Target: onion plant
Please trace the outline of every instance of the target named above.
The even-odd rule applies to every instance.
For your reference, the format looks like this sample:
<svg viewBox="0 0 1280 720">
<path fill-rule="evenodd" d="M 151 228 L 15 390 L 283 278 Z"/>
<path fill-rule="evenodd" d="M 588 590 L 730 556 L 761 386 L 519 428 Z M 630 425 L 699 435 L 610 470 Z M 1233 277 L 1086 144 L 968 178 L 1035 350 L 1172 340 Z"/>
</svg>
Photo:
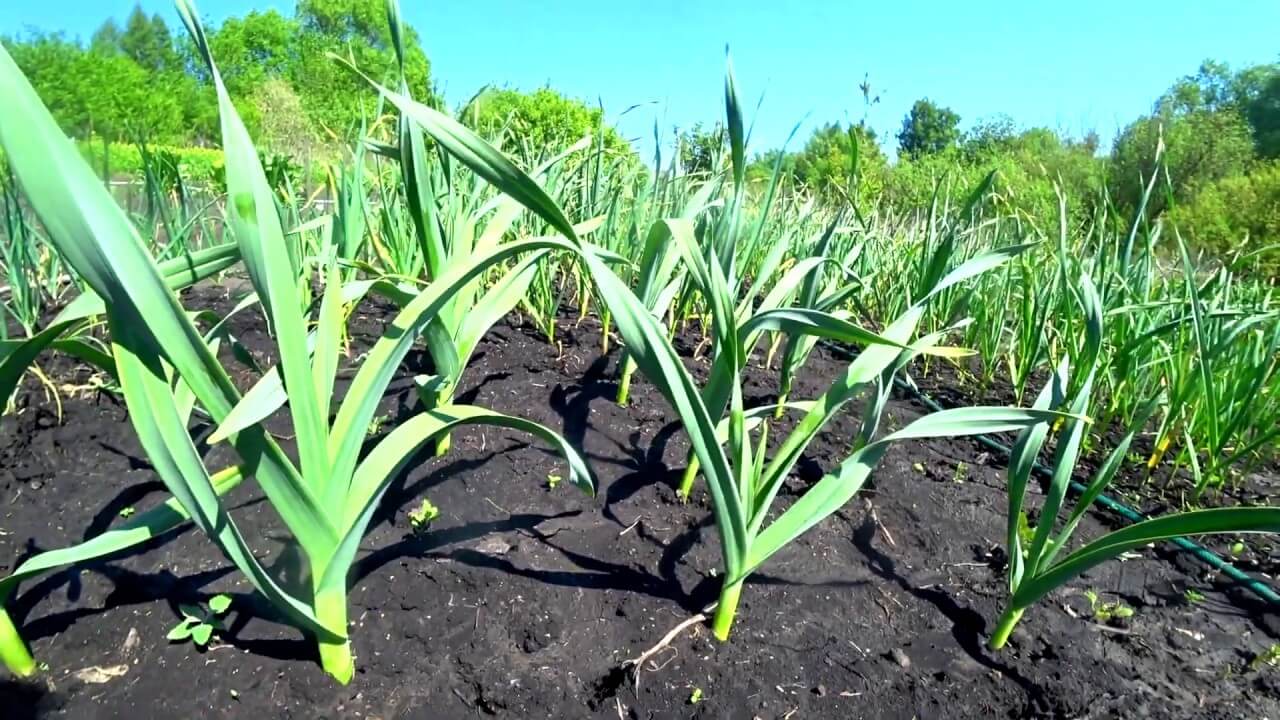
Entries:
<svg viewBox="0 0 1280 720">
<path fill-rule="evenodd" d="M 57 314 L 46 327 L 27 338 L 0 341 L 0 408 L 7 405 L 22 378 L 40 354 L 50 349 L 66 353 L 111 375 L 115 375 L 115 364 L 109 353 L 105 352 L 88 332 L 106 312 L 103 300 L 91 290 L 86 290 Z M 234 243 L 227 243 L 157 264 L 157 268 L 165 284 L 173 291 L 188 287 L 229 267 L 238 261 L 238 249 Z"/>
<path fill-rule="evenodd" d="M 666 229 L 691 271 L 705 287 L 722 353 L 729 357 L 731 411 L 726 423 L 709 411 L 702 392 L 672 346 L 665 329 L 648 308 L 579 235 L 562 210 L 533 179 L 477 135 L 441 113 L 370 81 L 388 100 L 409 115 L 451 155 L 544 219 L 582 251 L 581 258 L 637 366 L 665 397 L 681 419 L 708 479 L 722 551 L 724 582 L 713 625 L 716 636 L 727 640 L 745 579 L 776 552 L 835 511 L 856 494 L 877 462 L 894 442 L 912 438 L 1007 431 L 1058 415 L 1050 411 L 1009 408 L 968 408 L 933 414 L 879 440 L 872 440 L 894 374 L 914 356 L 935 346 L 942 334 L 915 335 L 924 307 L 918 304 L 879 335 L 827 315 L 808 310 L 773 309 L 756 314 L 742 327 L 737 324 L 733 299 L 718 263 L 705 263 L 689 220 L 665 220 Z M 746 351 L 743 340 L 756 332 L 773 330 L 816 335 L 869 346 L 824 395 L 811 403 L 794 404 L 808 414 L 771 460 L 766 461 L 767 436 L 754 442 L 749 429 L 759 427 L 767 435 L 767 424 L 753 421 L 774 410 L 772 405 L 751 411 L 743 407 L 740 376 Z M 853 454 L 770 523 L 765 524 L 784 481 L 822 426 L 863 389 L 872 390 L 861 436 Z M 1013 248 L 972 259 L 935 282 L 940 291 L 999 265 L 1025 248 Z"/>
<path fill-rule="evenodd" d="M 1024 248 L 1012 248 L 998 254 L 979 256 L 940 279 L 936 289 L 876 336 L 833 315 L 810 309 L 786 308 L 763 310 L 739 326 L 734 320 L 728 291 L 714 264 L 704 265 L 695 249 L 685 253 L 693 275 L 707 286 L 717 335 L 717 356 L 707 388 L 720 381 L 729 385 L 728 417 L 716 426 L 716 436 L 728 462 L 713 468 L 705 465 L 710 448 L 698 454 L 714 502 L 725 555 L 725 580 L 714 622 L 714 633 L 722 640 L 728 637 L 744 579 L 771 555 L 835 511 L 855 495 L 888 448 L 897 441 L 925 437 L 967 435 L 1016 429 L 1044 415 L 1014 408 L 969 408 L 930 415 L 878 440 L 876 434 L 895 374 L 922 352 L 946 352 L 936 347 L 944 332 L 919 335 L 917 329 L 932 295 L 996 266 Z M 788 407 L 805 412 L 803 418 L 770 459 L 766 455 L 769 425 L 761 422 L 759 437 L 753 441 L 748 420 L 759 413 L 774 411 L 775 405 L 751 410 L 744 407 L 741 376 L 754 334 L 766 328 L 797 337 L 814 337 L 866 345 L 865 349 L 827 391 L 811 402 L 788 402 Z M 807 491 L 771 523 L 765 525 L 780 489 L 813 438 L 849 403 L 865 393 L 867 398 L 859 435 L 854 441 L 850 458 Z M 672 235 L 686 239 L 682 246 L 692 248 L 689 233 L 676 230 Z M 696 414 L 682 418 L 687 426 L 700 420 Z"/>
<path fill-rule="evenodd" d="M 16 182 L 10 173 L 9 177 L 0 177 L 0 214 L 4 215 L 0 227 L 0 281 L 5 282 L 0 292 L 0 341 L 9 338 L 9 320 L 15 322 L 26 335 L 30 336 L 47 308 L 59 300 L 69 282 L 60 258 L 43 239 L 20 199 Z"/>
<path fill-rule="evenodd" d="M 286 621 L 316 639 L 322 668 L 341 683 L 349 682 L 355 670 L 347 623 L 347 582 L 359 543 L 390 483 L 424 444 L 462 424 L 481 423 L 527 431 L 555 446 L 568 461 L 571 482 L 589 492 L 594 490 L 585 464 L 560 436 L 535 423 L 470 406 L 444 406 L 412 416 L 362 453 L 379 401 L 414 340 L 455 294 L 492 266 L 522 252 L 574 247 L 559 239 L 512 242 L 443 273 L 400 312 L 360 366 L 343 401 L 334 408 L 333 397 L 342 330 L 342 285 L 334 258 L 292 258 L 259 157 L 223 85 L 194 7 L 186 0 L 177 6 L 217 90 L 226 158 L 229 222 L 243 261 L 275 339 L 297 445 L 296 464 L 258 423 L 244 424 L 236 418 L 255 416 L 257 397 L 242 398 L 205 337 L 196 329 L 133 227 L 59 129 L 9 55 L 0 48 L 0 100 L 14 111 L 0 127 L 0 141 L 26 194 L 62 256 L 103 301 L 110 330 L 111 348 L 130 418 L 148 457 L 173 500 L 77 547 L 36 555 L 0 583 L 0 602 L 9 598 L 20 581 L 58 565 L 85 560 L 147 540 L 185 518 L 197 525 Z M 309 563 L 310 582 L 306 592 L 284 587 L 261 564 L 219 495 L 245 475 L 255 479 Z M 217 470 L 208 467 L 186 425 L 197 404 L 214 420 L 239 458 L 235 465 Z M 36 666 L 6 612 L 0 611 L 0 658 L 15 674 L 30 675 Z M 313 318 L 298 303 L 315 264 L 325 288 Z M 308 321 L 316 323 L 313 343 L 307 337 Z"/>
<path fill-rule="evenodd" d="M 853 313 L 844 306 L 857 299 L 853 296 L 864 283 L 853 275 L 852 267 L 857 261 L 862 245 L 852 246 L 843 261 L 837 262 L 833 273 L 824 265 L 817 266 L 803 280 L 793 306 L 827 313 L 844 320 L 853 319 Z M 818 338 L 811 336 L 792 336 L 785 337 L 785 345 L 779 367 L 779 399 L 776 413 L 779 418 L 784 414 L 795 377 L 817 345 Z M 811 257 L 830 257 L 837 229 L 844 215 L 838 213 L 828 229 L 819 237 L 809 253 Z"/>
<path fill-rule="evenodd" d="M 430 152 L 421 130 L 411 117 L 403 112 L 399 113 L 397 153 L 408 211 L 421 254 L 423 279 L 428 286 L 455 269 L 472 263 L 472 258 L 502 247 L 524 207 L 508 197 L 484 198 L 481 184 L 466 190 L 445 161 Z M 431 321 L 423 336 L 436 373 L 415 378 L 424 408 L 451 404 L 462 374 L 479 342 L 492 326 L 525 299 L 539 266 L 551 253 L 547 248 L 525 254 L 488 288 L 480 277 L 461 289 Z M 403 28 L 398 0 L 387 0 L 387 12 L 393 45 L 400 63 L 400 96 L 412 99 L 404 74 Z M 544 162 L 534 173 L 542 175 L 573 154 L 589 146 L 586 138 Z M 436 450 L 442 454 L 448 448 L 448 436 L 441 437 Z"/>
<path fill-rule="evenodd" d="M 820 338 L 835 339 L 820 332 L 793 332 L 790 325 L 774 328 L 759 324 L 754 318 L 772 311 L 789 310 L 795 316 L 837 327 L 854 328 L 849 322 L 851 314 L 841 307 L 857 287 L 855 282 L 837 288 L 828 296 L 819 297 L 818 291 L 822 271 L 826 265 L 840 265 L 825 255 L 839 221 L 838 216 L 810 249 L 815 254 L 798 259 L 758 301 L 754 296 L 764 290 L 763 275 L 747 289 L 745 297 L 734 306 L 734 292 L 727 283 L 718 288 L 710 268 L 715 262 L 685 252 L 685 265 L 701 271 L 692 273 L 692 285 L 708 303 L 715 331 L 713 335 L 714 356 L 708 378 L 703 390 L 703 398 L 712 414 L 721 417 L 728 411 L 739 376 L 766 331 L 771 331 L 787 339 L 788 347 L 782 371 L 786 384 L 782 387 L 789 392 L 791 379 Z M 695 457 L 686 468 L 678 492 L 681 498 L 688 499 L 700 465 Z M 733 313 L 728 322 L 715 316 L 722 311 L 715 296 L 722 293 L 729 304 L 722 306 Z M 788 406 L 785 393 L 776 405 L 775 415 L 781 416 Z M 735 358 L 732 350 L 722 350 L 741 345 L 742 358 Z M 844 339 L 848 342 L 876 342 L 874 338 L 851 339 L 852 335 Z"/>
<path fill-rule="evenodd" d="M 1148 472 L 1162 471 L 1172 481 L 1190 475 L 1195 497 L 1275 457 L 1276 424 L 1270 420 L 1280 408 L 1280 369 L 1275 350 L 1280 328 L 1280 305 L 1268 277 L 1240 275 L 1239 264 L 1220 264 L 1183 254 L 1176 230 L 1147 214 L 1147 201 L 1161 172 L 1152 176 L 1132 217 L 1121 218 L 1103 196 L 1086 221 L 1073 223 L 1061 195 L 1055 216 L 1041 223 L 972 214 L 940 188 L 931 204 L 903 218 L 883 207 L 867 214 L 869 226 L 855 273 L 878 272 L 877 277 L 907 276 L 924 264 L 934 239 L 959 230 L 961 258 L 1029 236 L 1049 240 L 1004 270 L 975 280 L 963 296 L 937 298 L 924 327 L 939 327 L 960 309 L 976 320 L 960 332 L 957 342 L 980 351 L 987 379 L 1006 367 L 1018 398 L 1036 391 L 1027 387 L 1034 376 L 1054 370 L 1049 358 L 1079 352 L 1075 328 L 1066 320 L 1076 315 L 1074 279 L 1086 272 L 1095 281 L 1106 320 L 1104 342 L 1110 360 L 1101 370 L 1087 413 L 1103 428 L 1128 428 L 1145 408 L 1148 397 L 1162 397 L 1152 417 L 1154 447 L 1148 458 Z M 893 283 L 867 282 L 858 298 L 871 317 L 881 321 L 899 315 L 908 299 L 892 292 Z M 1092 435 L 1086 435 L 1084 450 L 1091 450 Z"/>
<path fill-rule="evenodd" d="M 649 312 L 662 323 L 668 315 L 672 305 L 687 279 L 680 252 L 673 247 L 669 226 L 662 222 L 655 222 L 645 237 L 637 269 L 638 283 L 637 293 Z M 619 375 L 616 402 L 624 406 L 628 404 L 631 379 L 638 366 L 625 347 L 619 361 Z M 684 220 L 692 222 L 709 204 L 711 193 L 717 188 L 713 183 L 706 183 L 690 200 L 681 216 Z"/>
<path fill-rule="evenodd" d="M 790 243 L 773 244 L 756 270 L 755 280 L 742 292 L 742 283 L 734 283 L 736 255 L 715 236 L 699 258 L 687 254 L 686 261 L 692 268 L 708 268 L 693 274 L 694 284 L 711 309 L 715 354 L 702 397 L 713 415 L 720 418 L 729 412 L 740 383 L 739 377 L 766 328 L 787 336 L 790 346 L 783 364 L 783 380 L 796 371 L 819 338 L 842 339 L 819 332 L 757 326 L 752 316 L 777 312 L 805 318 L 812 323 L 851 327 L 844 304 L 855 300 L 859 282 L 846 280 L 859 253 L 850 252 L 842 264 L 827 256 L 841 219 L 838 213 L 818 239 L 806 248 L 810 255 L 797 257 L 765 293 L 768 282 L 782 262 Z M 913 334 L 937 298 L 959 307 L 958 298 L 967 297 L 956 279 L 943 283 L 944 275 L 956 252 L 959 232 L 955 230 L 931 237 L 911 276 L 915 283 L 915 303 L 905 302 L 900 318 L 918 315 L 908 331 Z M 731 148 L 737 148 L 745 142 L 731 66 L 726 76 L 725 97 Z M 1026 244 L 1000 248 L 972 259 L 978 276 L 1032 247 Z M 843 275 L 830 294 L 820 295 L 821 271 L 831 264 Z M 678 491 L 682 498 L 689 498 L 699 465 L 695 459 L 688 464 Z M 971 215 L 988 190 L 990 178 L 967 199 L 966 213 Z M 744 169 L 735 165 L 734 180 L 739 186 L 734 197 L 741 197 Z M 724 232 L 730 236 L 741 223 L 730 217 Z M 741 150 L 730 152 L 734 163 L 741 162 Z M 782 397 L 775 412 L 780 415 L 787 406 Z M 956 349 L 935 351 L 955 356 Z M 957 313 L 948 310 L 942 317 L 949 318 Z M 931 352 L 932 348 L 925 346 L 919 352 Z M 740 207 L 736 199 L 730 208 Z M 789 381 L 782 389 L 789 392 Z M 743 354 L 737 358 L 737 346 Z"/>
<path fill-rule="evenodd" d="M 1134 437 L 1144 425 L 1159 399 L 1149 400 L 1126 433 L 1089 480 L 1064 520 L 1062 515 L 1088 423 L 1080 416 L 1088 409 L 1103 362 L 1103 313 L 1101 300 L 1089 275 L 1082 275 L 1074 295 L 1083 314 L 1084 342 L 1075 354 L 1085 376 L 1073 384 L 1069 379 L 1070 358 L 1065 356 L 1032 406 L 1045 411 L 1065 406 L 1070 410 L 1059 431 L 1050 467 L 1051 477 L 1028 542 L 1023 537 L 1028 528 L 1027 493 L 1030 475 L 1049 434 L 1049 422 L 1039 422 L 1023 430 L 1012 450 L 1008 471 L 1007 547 L 1009 599 L 988 642 L 992 650 L 1000 650 L 1027 609 L 1040 599 L 1096 565 L 1153 542 L 1174 537 L 1216 533 L 1280 532 L 1280 509 L 1261 507 L 1232 507 L 1168 514 L 1113 531 L 1060 557 L 1069 547 L 1074 533 L 1086 512 L 1119 472 Z"/>
</svg>

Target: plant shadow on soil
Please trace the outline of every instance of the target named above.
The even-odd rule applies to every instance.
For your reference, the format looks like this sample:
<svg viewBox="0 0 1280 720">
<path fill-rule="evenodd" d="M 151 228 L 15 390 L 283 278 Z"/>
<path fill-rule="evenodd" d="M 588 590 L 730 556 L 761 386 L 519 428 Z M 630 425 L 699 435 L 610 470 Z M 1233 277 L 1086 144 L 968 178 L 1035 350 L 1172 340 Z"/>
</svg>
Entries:
<svg viewBox="0 0 1280 720">
<path fill-rule="evenodd" d="M 523 436 L 498 429 L 460 429 L 442 459 L 425 450 L 392 484 L 353 569 L 350 611 L 358 674 L 351 687 L 337 687 L 318 669 L 312 643 L 279 622 L 199 532 L 177 529 L 131 552 L 29 581 L 10 605 L 37 657 L 51 667 L 37 682 L 0 682 L 4 717 L 373 717 L 384 718 L 565 717 L 634 718 L 717 717 L 1255 717 L 1280 715 L 1280 691 L 1270 671 L 1249 669 L 1249 661 L 1275 642 L 1276 615 L 1255 604 L 1233 605 L 1235 589 L 1164 549 L 1100 567 L 1029 611 L 1005 653 L 987 652 L 984 635 L 1001 610 L 1005 581 L 991 551 L 1003 534 L 1003 470 L 967 441 L 909 442 L 890 451 L 862 496 L 782 552 L 748 583 L 732 641 L 721 645 L 700 625 L 689 629 L 635 676 L 622 666 L 717 596 L 719 551 L 705 490 L 683 505 L 674 493 L 689 445 L 658 392 L 636 375 L 628 408 L 615 404 L 617 351 L 601 357 L 599 324 L 561 321 L 558 350 L 516 318 L 495 326 L 466 372 L 458 400 L 518 414 L 560 430 L 597 473 L 598 499 L 546 483 L 561 466 L 551 451 Z M 35 550 L 75 543 L 112 525 L 126 507 L 144 508 L 164 497 L 118 402 L 105 395 L 63 398 L 63 422 L 50 422 L 30 384 L 20 412 L 0 426 L 0 570 L 7 572 Z M 249 482 L 231 494 L 236 522 L 284 582 L 303 584 L 297 560 L 270 505 Z M 205 601 L 215 593 L 231 593 L 235 602 L 222 644 L 205 651 L 164 641 L 179 602 Z M 842 415 L 813 444 L 779 500 L 784 504 L 840 461 L 858 423 Z M 1124 627 L 1101 627 L 1080 613 L 1085 588 L 1122 599 L 1137 611 Z M 414 410 L 411 376 L 429 367 L 415 352 L 379 408 L 393 423 Z M 795 397 L 818 395 L 842 362 L 819 349 L 797 382 Z M 388 308 L 366 303 L 352 321 L 353 358 L 379 335 Z M 443 513 L 424 535 L 411 532 L 403 514 L 426 495 Z M 745 391 L 758 403 L 773 402 L 774 374 L 752 366 Z M 188 293 L 187 304 L 224 311 L 234 302 L 214 287 Z M 76 679 L 77 669 L 121 665 L 128 673 L 100 685 Z M 886 424 L 900 426 L 923 411 L 900 397 L 892 402 Z M 264 357 L 269 349 L 260 328 L 245 326 L 236 335 Z M 57 357 L 45 370 L 67 375 L 84 371 Z M 1106 527 L 1089 517 L 1080 532 L 1093 537 Z M 1203 603 L 1186 603 L 1186 588 L 1205 595 Z M 963 483 L 953 481 L 960 461 L 969 466 Z M 705 362 L 687 360 L 694 373 L 705 373 Z"/>
</svg>

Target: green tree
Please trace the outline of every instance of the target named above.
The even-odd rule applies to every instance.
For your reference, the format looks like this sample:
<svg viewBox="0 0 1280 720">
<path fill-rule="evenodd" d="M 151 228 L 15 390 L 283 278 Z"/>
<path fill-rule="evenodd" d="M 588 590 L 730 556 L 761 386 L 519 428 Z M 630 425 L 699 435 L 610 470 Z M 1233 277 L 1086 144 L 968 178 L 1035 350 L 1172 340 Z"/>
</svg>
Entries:
<svg viewBox="0 0 1280 720">
<path fill-rule="evenodd" d="M 1156 101 L 1156 113 L 1161 115 L 1182 114 L 1199 111 L 1220 111 L 1230 109 L 1236 105 L 1237 93 L 1235 77 L 1227 64 L 1207 59 L 1201 65 L 1196 74 L 1183 77 L 1179 80 Z"/>
<path fill-rule="evenodd" d="M 879 195 L 883 186 L 887 163 L 873 130 L 862 124 L 845 126 L 839 123 L 830 123 L 816 128 L 795 160 L 795 176 L 797 181 L 824 199 L 835 200 L 850 197 L 856 185 L 856 199 L 861 203 Z"/>
<path fill-rule="evenodd" d="M 981 161 L 1002 153 L 1015 150 L 1021 136 L 1012 118 L 1004 114 L 999 114 L 981 120 L 961 136 L 960 146 L 965 157 L 971 161 Z"/>
<path fill-rule="evenodd" d="M 289 156 L 305 163 L 312 159 L 318 148 L 319 142 L 303 111 L 301 100 L 288 82 L 282 78 L 272 77 L 256 88 L 249 99 L 257 111 L 258 127 L 255 139 L 259 148 L 266 153 Z"/>
<path fill-rule="evenodd" d="M 33 34 L 20 41 L 5 43 L 14 60 L 30 81 L 66 133 L 77 136 L 86 135 L 91 124 L 87 89 L 81 76 L 83 49 L 60 34 Z"/>
<path fill-rule="evenodd" d="M 89 47 L 90 51 L 108 55 L 122 52 L 120 44 L 122 32 L 113 18 L 107 18 L 92 35 Z"/>
<path fill-rule="evenodd" d="M 1280 158 L 1280 72 L 1272 74 L 1259 91 L 1246 105 L 1246 115 L 1252 130 L 1256 151 L 1259 157 L 1270 159 Z"/>
<path fill-rule="evenodd" d="M 1250 66 L 1234 71 L 1225 63 L 1206 59 L 1195 74 L 1181 78 L 1157 101 L 1155 114 L 1162 117 L 1181 116 L 1197 112 L 1228 112 L 1240 115 L 1249 125 L 1259 157 L 1270 158 L 1280 155 L 1280 64 L 1262 64 Z"/>
<path fill-rule="evenodd" d="M 275 79 L 293 85 L 299 29 L 297 22 L 271 9 L 263 12 L 252 11 L 241 18 L 230 17 L 211 33 L 209 41 L 223 79 L 246 125 L 257 135 L 265 119 L 263 111 L 271 109 L 261 102 L 260 92 L 264 86 Z M 216 103 L 203 65 L 192 56 L 188 66 L 198 68 L 195 85 L 184 89 L 192 104 L 186 106 L 201 113 L 188 118 L 197 138 L 215 140 L 220 134 L 216 112 Z M 310 118 L 300 104 L 274 110 L 301 114 L 298 122 L 310 122 Z M 280 118 L 273 118 L 271 122 L 293 122 Z"/>
<path fill-rule="evenodd" d="M 1161 143 L 1164 147 L 1163 167 L 1167 170 L 1174 199 L 1181 201 L 1190 198 L 1196 189 L 1226 177 L 1243 174 L 1254 156 L 1253 140 L 1248 125 L 1238 113 L 1229 110 L 1196 109 L 1182 114 L 1170 113 L 1143 118 L 1131 124 L 1116 139 L 1111 158 L 1111 188 L 1122 211 L 1133 212 L 1140 200 L 1144 184 L 1156 170 L 1156 150 Z M 1149 210 L 1153 216 L 1163 212 L 1168 205 L 1163 189 L 1151 195 Z"/>
<path fill-rule="evenodd" d="M 727 146 L 727 135 L 723 125 L 718 122 L 708 127 L 699 122 L 689 129 L 679 133 L 679 154 L 680 164 L 686 173 L 711 173 L 718 168 Z"/>
<path fill-rule="evenodd" d="M 1175 207 L 1169 213 L 1169 220 L 1179 232 L 1196 246 L 1209 251 L 1228 261 L 1242 257 L 1241 268 L 1274 277 L 1280 272 L 1280 161 L 1261 162 L 1248 174 L 1222 178 L 1199 189 L 1191 200 Z"/>
<path fill-rule="evenodd" d="M 177 99 L 131 58 L 121 53 L 87 51 L 61 35 L 35 35 L 9 46 L 13 57 L 68 134 L 80 138 L 99 135 L 112 140 L 132 140 L 141 136 L 157 141 L 172 142 L 183 137 L 183 111 Z"/>
<path fill-rule="evenodd" d="M 746 175 L 749 184 L 754 185 L 768 181 L 772 176 L 775 167 L 780 157 L 782 162 L 780 172 L 782 176 L 781 180 L 786 183 L 783 187 L 794 188 L 795 170 L 798 157 L 798 153 L 791 152 L 789 153 L 779 148 L 774 148 L 756 155 L 748 164 Z"/>
<path fill-rule="evenodd" d="M 517 154 L 529 160 L 552 156 L 587 135 L 597 133 L 603 122 L 603 111 L 576 99 L 570 98 L 549 87 L 544 87 L 527 93 L 512 89 L 488 89 L 476 95 L 460 113 L 462 121 L 479 132 L 504 144 Z M 612 128 L 604 125 L 604 140 L 606 149 L 618 152 L 633 153 L 631 147 Z"/>
<path fill-rule="evenodd" d="M 913 157 L 940 152 L 955 145 L 960 138 L 959 124 L 960 116 L 948 108 L 942 107 L 925 98 L 915 102 L 910 111 L 904 118 L 901 130 L 898 135 L 899 151 L 904 156 Z"/>
<path fill-rule="evenodd" d="M 360 125 L 362 115 L 371 114 L 374 108 L 374 97 L 365 81 L 331 59 L 329 53 L 351 58 L 362 71 L 374 78 L 390 78 L 397 65 L 386 17 L 385 0 L 298 0 L 295 18 L 299 29 L 292 47 L 291 82 L 313 124 L 322 131 L 344 136 Z M 433 94 L 428 84 L 429 63 L 421 47 L 416 31 L 408 27 L 404 40 L 406 55 L 405 73 L 414 97 L 429 99 Z"/>
<path fill-rule="evenodd" d="M 180 69 L 180 60 L 168 27 L 161 16 L 157 14 L 148 18 L 139 5 L 135 5 L 126 22 L 124 30 L 118 37 L 118 45 L 122 52 L 132 59 L 145 70 L 157 73 Z"/>
<path fill-rule="evenodd" d="M 391 40 L 387 20 L 385 0 L 298 0 L 296 16 L 304 31 L 344 42 L 361 43 L 368 46 L 389 48 Z"/>
<path fill-rule="evenodd" d="M 271 78 L 291 78 L 294 60 L 292 49 L 297 40 L 298 28 L 297 23 L 273 10 L 263 12 L 252 11 L 242 18 L 229 18 L 210 35 L 209 42 L 225 84 L 233 96 L 248 95 Z M 204 80 L 203 69 L 200 78 Z"/>
<path fill-rule="evenodd" d="M 1178 80 L 1156 103 L 1156 115 L 1185 114 L 1196 111 L 1227 111 L 1244 112 L 1248 105 L 1262 92 L 1269 82 L 1280 70 L 1280 66 L 1273 64 L 1252 65 L 1234 72 L 1226 63 L 1206 59 L 1200 66 L 1196 74 L 1186 76 Z"/>
</svg>

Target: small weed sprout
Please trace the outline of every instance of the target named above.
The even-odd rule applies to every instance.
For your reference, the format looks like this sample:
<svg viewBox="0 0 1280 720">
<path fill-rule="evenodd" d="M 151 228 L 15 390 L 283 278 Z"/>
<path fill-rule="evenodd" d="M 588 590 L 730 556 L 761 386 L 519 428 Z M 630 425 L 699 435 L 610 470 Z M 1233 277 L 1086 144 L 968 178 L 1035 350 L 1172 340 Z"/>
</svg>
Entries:
<svg viewBox="0 0 1280 720">
<path fill-rule="evenodd" d="M 554 490 L 562 480 L 561 476 L 556 474 L 547 474 L 547 489 Z"/>
<path fill-rule="evenodd" d="M 382 429 L 389 422 L 389 418 L 386 414 L 375 416 L 370 423 L 367 430 L 368 436 L 375 436 L 381 433 Z"/>
<path fill-rule="evenodd" d="M 1114 620 L 1122 620 L 1130 618 L 1135 614 L 1135 610 L 1119 600 L 1112 602 L 1103 602 L 1098 593 L 1092 590 L 1086 590 L 1082 592 L 1090 603 L 1090 610 L 1094 619 L 1100 623 L 1108 623 Z"/>
<path fill-rule="evenodd" d="M 691 705 L 695 705 L 701 702 L 704 698 L 704 693 L 702 689 L 696 686 L 691 693 L 688 702 Z"/>
<path fill-rule="evenodd" d="M 230 608 L 232 601 L 230 596 L 221 594 L 210 599 L 207 608 L 196 605 L 181 604 L 179 609 L 183 616 L 183 620 L 168 633 L 167 639 L 174 642 L 185 642 L 189 640 L 202 649 L 208 646 L 215 631 L 221 632 L 225 629 L 221 618 Z"/>
<path fill-rule="evenodd" d="M 441 510 L 425 497 L 416 509 L 409 511 L 408 516 L 411 528 L 416 536 L 425 533 L 433 521 L 439 517 Z"/>
<path fill-rule="evenodd" d="M 1280 643 L 1270 645 L 1265 651 L 1258 654 L 1250 663 L 1250 669 L 1256 670 L 1264 666 L 1269 667 L 1275 667 L 1280 664 Z"/>
<path fill-rule="evenodd" d="M 968 464 L 961 462 L 956 465 L 953 477 L 953 482 L 957 484 L 962 484 L 967 480 L 968 474 Z"/>
<path fill-rule="evenodd" d="M 135 508 L 131 506 L 126 507 L 119 511 L 118 516 L 124 519 L 128 519 L 133 516 L 136 512 Z"/>
<path fill-rule="evenodd" d="M 1204 594 L 1192 588 L 1187 588 L 1184 592 L 1184 598 L 1188 604 L 1197 604 L 1202 603 L 1206 599 Z"/>
</svg>

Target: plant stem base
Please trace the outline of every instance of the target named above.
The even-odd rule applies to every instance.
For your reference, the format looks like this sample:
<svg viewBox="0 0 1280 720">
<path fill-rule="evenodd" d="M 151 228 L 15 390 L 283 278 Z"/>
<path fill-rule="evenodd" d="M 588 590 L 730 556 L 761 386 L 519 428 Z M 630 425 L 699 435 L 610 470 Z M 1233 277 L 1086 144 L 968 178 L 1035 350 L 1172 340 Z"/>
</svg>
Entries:
<svg viewBox="0 0 1280 720">
<path fill-rule="evenodd" d="M 999 651 L 1005 646 L 1012 632 L 1021 618 L 1024 611 L 1021 609 L 1008 608 L 1001 617 L 988 643 L 988 648 L 993 651 Z"/>
<path fill-rule="evenodd" d="M 321 666 L 330 675 L 342 685 L 348 684 L 354 677 L 354 660 L 349 639 L 345 637 L 341 639 L 318 640 L 318 648 Z M 340 628 L 345 636 L 348 624 L 347 617 L 347 596 L 344 588 L 336 590 L 318 590 L 314 602 L 316 617 L 327 627 L 333 628 L 336 633 Z"/>
<path fill-rule="evenodd" d="M 37 664 L 23 641 L 6 610 L 0 608 L 0 659 L 11 672 L 19 677 L 29 677 L 37 671 Z"/>
<path fill-rule="evenodd" d="M 742 588 L 742 582 L 731 585 L 725 586 L 722 590 L 713 621 L 713 634 L 721 642 L 727 642 L 739 602 Z"/>
<path fill-rule="evenodd" d="M 320 642 L 318 646 L 322 668 L 342 685 L 348 685 L 354 677 L 354 660 L 349 642 L 335 643 Z"/>
<path fill-rule="evenodd" d="M 687 502 L 691 495 L 693 486 L 695 481 L 700 467 L 696 457 L 691 457 L 682 477 L 681 483 L 678 489 L 677 494 L 681 501 Z"/>
<path fill-rule="evenodd" d="M 622 407 L 626 407 L 628 403 L 631 378 L 632 374 L 630 364 L 624 370 L 619 382 L 618 392 L 616 398 L 617 404 Z"/>
</svg>

